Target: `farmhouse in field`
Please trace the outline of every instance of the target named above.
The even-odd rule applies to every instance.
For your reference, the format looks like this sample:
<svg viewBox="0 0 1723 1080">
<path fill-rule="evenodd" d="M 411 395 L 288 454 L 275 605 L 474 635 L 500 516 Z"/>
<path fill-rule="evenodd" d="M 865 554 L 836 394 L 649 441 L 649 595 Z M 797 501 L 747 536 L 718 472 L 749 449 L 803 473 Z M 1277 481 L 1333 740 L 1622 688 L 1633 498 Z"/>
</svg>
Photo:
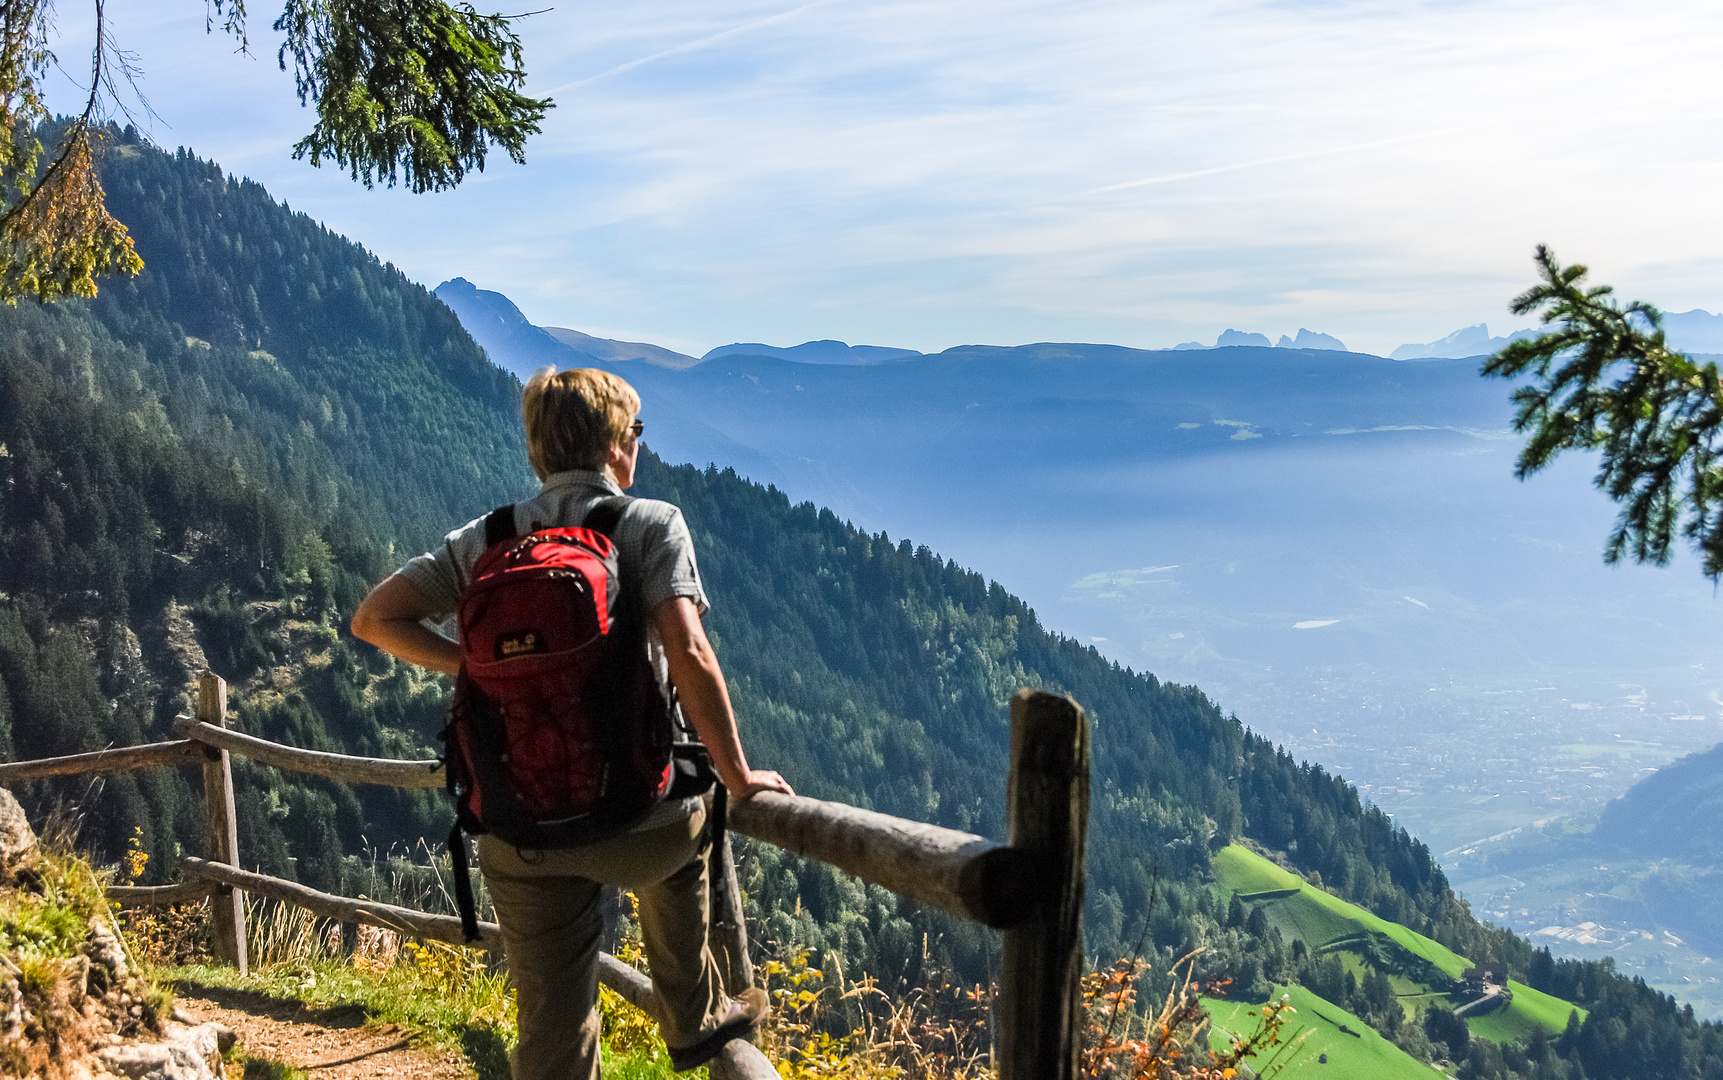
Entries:
<svg viewBox="0 0 1723 1080">
<path fill-rule="evenodd" d="M 1467 968 L 1457 982 L 1457 991 L 1464 994 L 1475 995 L 1487 994 L 1506 986 L 1508 979 L 1506 965 L 1500 962 L 1488 962 Z"/>
</svg>

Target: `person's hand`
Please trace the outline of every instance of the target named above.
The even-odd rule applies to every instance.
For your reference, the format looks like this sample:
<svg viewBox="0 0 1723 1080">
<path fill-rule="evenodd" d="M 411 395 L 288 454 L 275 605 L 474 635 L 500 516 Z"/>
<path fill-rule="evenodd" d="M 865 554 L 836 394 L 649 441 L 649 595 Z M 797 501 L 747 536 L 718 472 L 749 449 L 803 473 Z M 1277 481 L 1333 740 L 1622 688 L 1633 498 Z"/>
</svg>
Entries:
<svg viewBox="0 0 1723 1080">
<path fill-rule="evenodd" d="M 762 791 L 773 791 L 788 795 L 794 795 L 793 789 L 778 772 L 770 770 L 757 770 L 749 769 L 746 775 L 746 783 L 739 788 L 730 788 L 730 795 L 737 800 L 745 800 Z"/>
</svg>

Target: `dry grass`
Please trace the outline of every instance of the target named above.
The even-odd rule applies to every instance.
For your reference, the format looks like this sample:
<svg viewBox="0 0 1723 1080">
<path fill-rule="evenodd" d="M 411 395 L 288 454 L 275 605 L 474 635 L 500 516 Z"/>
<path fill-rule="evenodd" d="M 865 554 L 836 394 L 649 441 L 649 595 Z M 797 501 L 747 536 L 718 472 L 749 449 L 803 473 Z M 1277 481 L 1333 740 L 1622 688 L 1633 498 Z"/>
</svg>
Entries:
<svg viewBox="0 0 1723 1080">
<path fill-rule="evenodd" d="M 507 1077 L 504 1053 L 515 1041 L 512 986 L 480 951 L 399 939 L 393 932 L 373 927 L 344 928 L 291 905 L 253 900 L 248 909 L 248 944 L 254 972 L 244 980 L 203 966 L 174 972 L 184 977 L 294 997 L 312 1004 L 360 1003 L 377 1019 L 413 1027 L 433 1043 L 462 1049 L 481 1077 Z M 829 972 L 812 964 L 806 948 L 781 948 L 756 971 L 774 1006 L 758 1042 L 785 1080 L 983 1080 L 995 1076 L 991 1024 L 995 987 L 955 985 L 938 977 L 889 995 L 871 976 L 849 980 L 835 963 Z M 1230 1080 L 1248 1058 L 1271 1055 L 1262 1075 L 1278 1071 L 1272 1053 L 1293 1010 L 1284 1000 L 1267 1004 L 1253 1034 L 1236 1039 L 1228 1050 L 1211 1054 L 1201 987 L 1191 977 L 1195 953 L 1173 965 L 1171 988 L 1157 1010 L 1141 1010 L 1135 989 L 1147 972 L 1146 963 L 1124 961 L 1083 977 L 1084 1039 L 1081 1075 L 1099 1080 Z M 606 1076 L 650 1080 L 671 1077 L 668 1055 L 653 1019 L 604 989 L 599 1002 Z M 191 919 L 136 922 L 134 947 L 152 956 L 178 957 L 201 946 L 203 938 Z M 438 875 L 373 859 L 374 896 L 392 902 L 433 900 L 425 891 L 441 887 Z M 626 918 L 616 956 L 642 969 L 646 961 L 635 921 Z"/>
<path fill-rule="evenodd" d="M 1093 971 L 1082 978 L 1082 991 L 1086 1028 L 1080 1070 L 1082 1076 L 1122 1080 L 1233 1080 L 1249 1057 L 1269 1053 L 1269 1061 L 1256 1067 L 1255 1075 L 1273 1076 L 1285 1066 L 1274 1048 L 1290 1049 L 1283 1030 L 1295 1011 L 1286 997 L 1263 1005 L 1255 1032 L 1231 1038 L 1228 1049 L 1217 1053 L 1209 1049 L 1209 1017 L 1201 997 L 1225 991 L 1225 982 L 1203 987 L 1193 976 L 1198 949 L 1171 965 L 1172 985 L 1155 1015 L 1137 1015 L 1135 987 L 1150 968 L 1141 960 L 1121 960 L 1105 971 Z"/>
</svg>

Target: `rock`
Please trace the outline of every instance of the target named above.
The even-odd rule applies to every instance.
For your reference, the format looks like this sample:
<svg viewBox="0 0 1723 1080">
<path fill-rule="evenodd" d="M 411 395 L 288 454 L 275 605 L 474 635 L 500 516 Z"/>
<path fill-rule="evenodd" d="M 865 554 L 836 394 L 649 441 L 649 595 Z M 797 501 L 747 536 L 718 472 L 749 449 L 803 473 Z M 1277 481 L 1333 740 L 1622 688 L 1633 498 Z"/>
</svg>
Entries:
<svg viewBox="0 0 1723 1080">
<path fill-rule="evenodd" d="M 98 992 L 122 986 L 127 980 L 130 974 L 124 952 L 107 919 L 98 917 L 90 920 L 90 930 L 85 952 L 93 964 L 92 972 L 101 972 L 96 977 L 90 991 Z"/>
<path fill-rule="evenodd" d="M 166 1036 L 161 1043 L 129 1043 L 101 1048 L 94 1056 L 106 1071 L 135 1080 L 219 1080 L 221 1075 L 220 1054 L 223 1049 L 232 1045 L 235 1037 L 231 1030 L 217 1023 L 207 1023 L 188 1028 L 177 1024 L 170 1025 Z"/>
<path fill-rule="evenodd" d="M 9 881 L 19 870 L 29 867 L 35 860 L 37 849 L 37 839 L 27 820 L 23 809 L 9 790 L 0 787 L 0 882 Z"/>
<path fill-rule="evenodd" d="M 0 954 L 0 1042 L 15 1042 L 23 1039 L 24 1011 L 21 984 L 21 971 L 6 957 Z"/>
</svg>

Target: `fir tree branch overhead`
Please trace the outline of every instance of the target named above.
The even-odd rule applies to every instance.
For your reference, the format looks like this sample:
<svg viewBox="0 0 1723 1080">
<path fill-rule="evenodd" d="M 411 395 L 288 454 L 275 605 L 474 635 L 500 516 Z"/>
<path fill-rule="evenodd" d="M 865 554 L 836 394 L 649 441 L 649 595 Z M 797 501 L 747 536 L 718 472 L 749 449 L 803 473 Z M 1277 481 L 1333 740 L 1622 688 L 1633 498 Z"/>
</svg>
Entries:
<svg viewBox="0 0 1723 1080">
<path fill-rule="evenodd" d="M 1716 363 L 1700 363 L 1667 347 L 1659 309 L 1642 301 L 1618 305 L 1609 286 L 1585 287 L 1587 268 L 1578 264 L 1563 267 L 1547 247 L 1539 246 L 1535 255 L 1542 281 L 1512 301 L 1515 314 L 1538 312 L 1547 330 L 1537 337 L 1514 342 L 1484 362 L 1482 375 L 1531 379 L 1513 392 L 1516 432 L 1531 434 L 1519 457 L 1516 472 L 1523 480 L 1569 449 L 1602 451 L 1595 483 L 1622 506 L 1605 546 L 1605 561 L 1668 563 L 1677 533 L 1691 541 L 1702 558 L 1704 572 L 1715 581 L 1723 577 L 1723 465 L 1719 459 L 1723 430 L 1723 386 Z"/>
<path fill-rule="evenodd" d="M 287 33 L 277 57 L 284 71 L 291 59 L 301 102 L 316 101 L 319 119 L 313 131 L 295 145 L 294 154 L 316 165 L 331 157 L 365 185 L 403 182 L 417 193 L 458 186 L 469 168 L 483 171 L 488 143 L 496 143 L 517 163 L 524 163 L 524 144 L 553 102 L 520 93 L 526 75 L 520 42 L 506 15 L 482 15 L 469 4 L 429 0 L 290 0 L 274 27 Z"/>
<path fill-rule="evenodd" d="M 552 101 L 520 92 L 526 76 L 521 45 L 508 16 L 480 14 L 471 4 L 429 0 L 289 0 L 273 27 L 287 35 L 277 54 L 283 71 L 291 62 L 301 103 L 316 105 L 318 123 L 294 148 L 294 157 L 335 161 L 366 185 L 403 183 L 417 193 L 455 188 L 472 168 L 482 171 L 493 142 L 518 164 Z M 97 170 L 98 154 L 112 113 L 130 118 L 114 77 L 117 71 L 136 93 L 134 59 L 113 41 L 106 27 L 102 0 L 93 0 L 95 31 L 90 87 L 82 111 L 68 123 L 52 122 L 41 84 L 56 60 L 49 48 L 55 0 L 7 0 L 0 4 L 0 302 L 10 304 L 27 295 L 46 303 L 67 295 L 95 295 L 97 275 L 138 273 L 143 266 L 125 226 L 109 214 Z M 245 0 L 213 0 L 205 29 L 221 28 L 249 51 Z M 53 157 L 47 161 L 42 138 L 50 127 L 61 128 Z"/>
</svg>

